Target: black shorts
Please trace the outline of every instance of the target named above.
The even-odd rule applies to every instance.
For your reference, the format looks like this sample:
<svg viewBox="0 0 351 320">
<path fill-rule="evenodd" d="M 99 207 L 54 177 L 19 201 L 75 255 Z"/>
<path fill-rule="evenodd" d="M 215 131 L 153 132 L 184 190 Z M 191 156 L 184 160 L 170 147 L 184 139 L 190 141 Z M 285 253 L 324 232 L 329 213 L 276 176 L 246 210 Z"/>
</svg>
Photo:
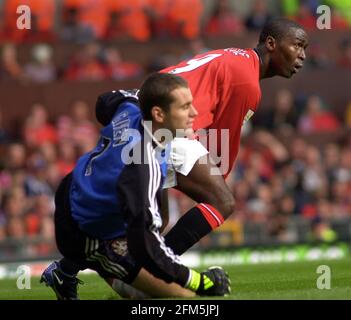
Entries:
<svg viewBox="0 0 351 320">
<path fill-rule="evenodd" d="M 127 283 L 132 283 L 141 268 L 130 255 L 127 248 L 127 242 L 125 238 L 119 238 L 108 240 L 100 240 L 92 237 L 80 230 L 76 221 L 72 218 L 70 208 L 69 193 L 72 177 L 70 173 L 62 181 L 55 195 L 55 233 L 57 246 L 62 255 L 66 258 L 79 265 L 82 270 L 89 268 L 96 271 L 102 278 L 117 278 Z"/>
</svg>

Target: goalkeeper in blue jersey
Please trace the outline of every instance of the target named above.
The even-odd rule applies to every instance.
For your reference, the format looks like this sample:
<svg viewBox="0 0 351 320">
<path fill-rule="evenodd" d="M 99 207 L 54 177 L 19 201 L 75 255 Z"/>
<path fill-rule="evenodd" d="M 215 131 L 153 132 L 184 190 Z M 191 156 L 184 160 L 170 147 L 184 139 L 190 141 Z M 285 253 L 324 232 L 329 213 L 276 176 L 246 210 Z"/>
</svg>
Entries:
<svg viewBox="0 0 351 320">
<path fill-rule="evenodd" d="M 57 246 L 64 258 L 54 262 L 43 272 L 41 280 L 54 290 L 58 299 L 78 299 L 77 288 L 79 281 L 76 276 L 79 271 L 87 268 L 94 269 L 103 279 L 119 279 L 122 283 L 135 288 L 139 298 L 140 290 L 147 297 L 191 297 L 195 295 L 222 296 L 230 292 L 230 282 L 226 273 L 220 267 L 214 267 L 200 273 L 181 264 L 178 256 L 166 245 L 160 233 L 162 222 L 160 211 L 162 186 L 166 178 L 169 143 L 175 135 L 177 130 L 191 130 L 197 112 L 192 104 L 192 96 L 187 82 L 178 76 L 167 74 L 153 74 L 143 84 L 138 95 L 139 101 L 133 92 L 120 90 L 107 93 L 99 96 L 97 104 L 118 106 L 107 118 L 112 120 L 105 123 L 97 147 L 79 159 L 73 172 L 64 178 L 56 192 L 55 201 L 55 230 Z"/>
</svg>

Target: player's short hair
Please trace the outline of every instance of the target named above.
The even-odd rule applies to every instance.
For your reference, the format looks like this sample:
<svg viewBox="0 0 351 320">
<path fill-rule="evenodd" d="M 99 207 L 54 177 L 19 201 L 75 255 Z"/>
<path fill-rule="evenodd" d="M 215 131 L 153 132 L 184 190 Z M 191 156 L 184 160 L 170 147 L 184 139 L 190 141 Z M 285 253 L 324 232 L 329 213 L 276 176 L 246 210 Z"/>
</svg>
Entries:
<svg viewBox="0 0 351 320">
<path fill-rule="evenodd" d="M 138 94 L 139 101 L 141 110 L 142 110 L 144 119 L 147 120 L 152 120 L 151 110 L 155 106 L 161 107 L 164 111 L 168 112 L 171 104 L 174 102 L 174 98 L 171 94 L 172 91 L 178 88 L 188 88 L 188 84 L 186 80 L 178 76 L 172 74 L 164 73 L 154 73 L 147 78 L 143 83 Z"/>
<path fill-rule="evenodd" d="M 277 40 L 280 40 L 289 33 L 290 29 L 304 29 L 302 26 L 294 21 L 284 18 L 276 18 L 268 21 L 264 26 L 260 34 L 259 39 L 259 44 L 263 44 L 266 40 L 268 36 L 271 36 Z"/>
</svg>

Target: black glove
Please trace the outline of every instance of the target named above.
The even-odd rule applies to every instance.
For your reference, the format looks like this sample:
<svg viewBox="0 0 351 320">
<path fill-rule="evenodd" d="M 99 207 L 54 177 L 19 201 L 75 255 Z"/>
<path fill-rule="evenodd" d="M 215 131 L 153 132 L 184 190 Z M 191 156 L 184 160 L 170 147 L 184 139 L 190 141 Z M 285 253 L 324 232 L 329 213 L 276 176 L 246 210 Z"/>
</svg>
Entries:
<svg viewBox="0 0 351 320">
<path fill-rule="evenodd" d="M 220 267 L 214 266 L 209 268 L 205 271 L 198 273 L 191 269 L 192 275 L 192 279 L 190 284 L 187 288 L 191 289 L 201 296 L 225 296 L 231 292 L 230 284 L 231 284 L 228 274 Z"/>
</svg>

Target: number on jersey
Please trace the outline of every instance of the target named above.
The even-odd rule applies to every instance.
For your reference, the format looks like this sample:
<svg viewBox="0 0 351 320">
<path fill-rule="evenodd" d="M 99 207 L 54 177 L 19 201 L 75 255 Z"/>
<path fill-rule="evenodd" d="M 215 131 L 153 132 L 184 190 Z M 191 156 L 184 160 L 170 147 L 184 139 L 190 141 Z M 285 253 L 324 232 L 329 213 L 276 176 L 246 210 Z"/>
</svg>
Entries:
<svg viewBox="0 0 351 320">
<path fill-rule="evenodd" d="M 214 59 L 219 57 L 223 55 L 221 54 L 209 54 L 200 58 L 192 59 L 188 61 L 186 66 L 177 68 L 174 69 L 169 72 L 171 74 L 177 74 L 185 72 L 188 72 L 193 70 L 208 63 Z"/>
</svg>

